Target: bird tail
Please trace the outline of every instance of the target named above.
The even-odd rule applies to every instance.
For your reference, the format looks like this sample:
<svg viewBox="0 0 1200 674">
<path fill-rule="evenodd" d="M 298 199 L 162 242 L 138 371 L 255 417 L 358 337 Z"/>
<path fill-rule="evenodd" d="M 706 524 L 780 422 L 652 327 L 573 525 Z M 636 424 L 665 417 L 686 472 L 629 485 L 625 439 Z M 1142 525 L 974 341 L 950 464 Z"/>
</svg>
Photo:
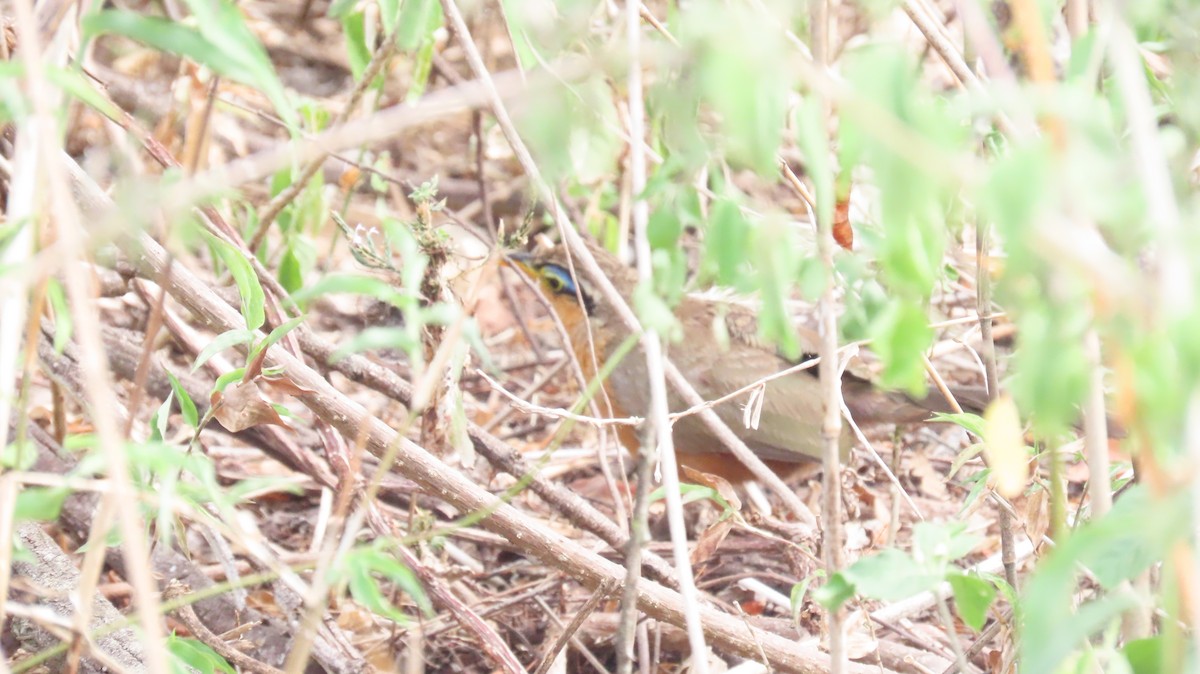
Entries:
<svg viewBox="0 0 1200 674">
<path fill-rule="evenodd" d="M 864 382 L 849 382 L 855 390 L 845 390 L 845 400 L 856 422 L 869 424 L 874 423 L 913 423 L 927 421 L 934 413 L 951 413 L 955 411 L 941 391 L 934 390 L 922 398 L 915 398 L 901 392 L 879 390 Z M 948 389 L 963 411 L 981 414 L 988 404 L 987 390 L 980 386 L 953 386 Z"/>
</svg>

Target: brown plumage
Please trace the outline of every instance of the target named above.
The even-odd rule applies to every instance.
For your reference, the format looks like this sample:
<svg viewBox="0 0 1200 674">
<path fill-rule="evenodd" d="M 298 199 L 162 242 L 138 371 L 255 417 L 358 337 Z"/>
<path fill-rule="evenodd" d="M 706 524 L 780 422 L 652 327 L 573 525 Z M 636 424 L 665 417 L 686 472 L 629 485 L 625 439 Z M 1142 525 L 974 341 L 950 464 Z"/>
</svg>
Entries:
<svg viewBox="0 0 1200 674">
<path fill-rule="evenodd" d="M 667 354 L 705 399 L 714 400 L 795 364 L 759 339 L 757 317 L 745 305 L 686 296 L 673 311 L 685 334 L 682 341 L 667 345 Z M 784 474 L 806 460 L 819 460 L 821 450 L 822 397 L 815 367 L 767 383 L 758 428 L 747 428 L 743 421 L 743 409 L 749 393 L 717 405 L 714 410 L 775 472 Z M 561 246 L 545 254 L 509 256 L 514 266 L 536 281 L 566 328 L 574 353 L 589 380 L 597 371 L 589 346 L 588 331 L 601 369 L 629 333 L 617 313 L 585 280 L 574 281 Z M 880 391 L 863 379 L 847 374 L 843 380 L 843 393 L 849 409 L 859 423 L 922 421 L 935 411 L 950 411 L 939 395 L 918 402 L 900 393 Z M 673 428 L 679 464 L 737 482 L 749 479 L 751 473 L 725 449 L 696 415 L 680 419 Z M 604 384 L 614 416 L 646 416 L 649 394 L 645 359 L 635 348 L 615 368 Z M 602 269 L 627 300 L 637 285 L 636 274 L 600 246 L 588 244 Z M 639 446 L 634 428 L 623 426 L 620 434 L 623 445 L 635 453 Z M 981 390 L 964 390 L 959 402 L 970 407 L 985 400 Z M 672 391 L 669 408 L 675 413 L 688 408 Z M 852 442 L 848 432 L 843 432 L 841 443 L 844 459 Z M 815 351 L 815 336 L 801 334 L 802 343 Z"/>
</svg>

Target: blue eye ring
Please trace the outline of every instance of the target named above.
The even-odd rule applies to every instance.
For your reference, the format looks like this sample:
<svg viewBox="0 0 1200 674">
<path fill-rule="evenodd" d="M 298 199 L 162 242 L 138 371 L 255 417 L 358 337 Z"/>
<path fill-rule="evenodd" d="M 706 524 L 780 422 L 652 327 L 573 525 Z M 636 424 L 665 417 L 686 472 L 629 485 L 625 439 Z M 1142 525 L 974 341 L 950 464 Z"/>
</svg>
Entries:
<svg viewBox="0 0 1200 674">
<path fill-rule="evenodd" d="M 541 268 L 540 272 L 549 290 L 556 294 L 570 295 L 574 297 L 576 290 L 576 286 L 568 271 L 557 265 L 553 264 L 547 264 Z"/>
</svg>

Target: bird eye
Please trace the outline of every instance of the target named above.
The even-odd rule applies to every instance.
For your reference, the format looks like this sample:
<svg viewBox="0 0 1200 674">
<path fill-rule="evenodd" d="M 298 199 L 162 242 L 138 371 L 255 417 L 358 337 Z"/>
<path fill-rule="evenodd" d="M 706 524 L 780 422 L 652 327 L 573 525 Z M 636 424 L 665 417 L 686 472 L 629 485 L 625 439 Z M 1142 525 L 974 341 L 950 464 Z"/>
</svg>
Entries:
<svg viewBox="0 0 1200 674">
<path fill-rule="evenodd" d="M 544 276 L 546 282 L 551 291 L 558 293 L 562 292 L 565 287 L 565 283 L 563 279 L 554 273 L 549 273 Z"/>
</svg>

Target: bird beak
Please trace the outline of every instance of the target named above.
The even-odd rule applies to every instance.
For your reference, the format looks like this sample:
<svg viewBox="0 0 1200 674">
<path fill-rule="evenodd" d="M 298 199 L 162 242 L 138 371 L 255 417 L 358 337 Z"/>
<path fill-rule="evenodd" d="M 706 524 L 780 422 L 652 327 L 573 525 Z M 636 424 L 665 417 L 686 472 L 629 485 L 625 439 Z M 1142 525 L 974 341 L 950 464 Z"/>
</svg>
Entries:
<svg viewBox="0 0 1200 674">
<path fill-rule="evenodd" d="M 517 269 L 529 275 L 534 276 L 533 256 L 528 253 L 519 251 L 513 252 L 505 253 L 501 259 L 501 266 Z"/>
</svg>

